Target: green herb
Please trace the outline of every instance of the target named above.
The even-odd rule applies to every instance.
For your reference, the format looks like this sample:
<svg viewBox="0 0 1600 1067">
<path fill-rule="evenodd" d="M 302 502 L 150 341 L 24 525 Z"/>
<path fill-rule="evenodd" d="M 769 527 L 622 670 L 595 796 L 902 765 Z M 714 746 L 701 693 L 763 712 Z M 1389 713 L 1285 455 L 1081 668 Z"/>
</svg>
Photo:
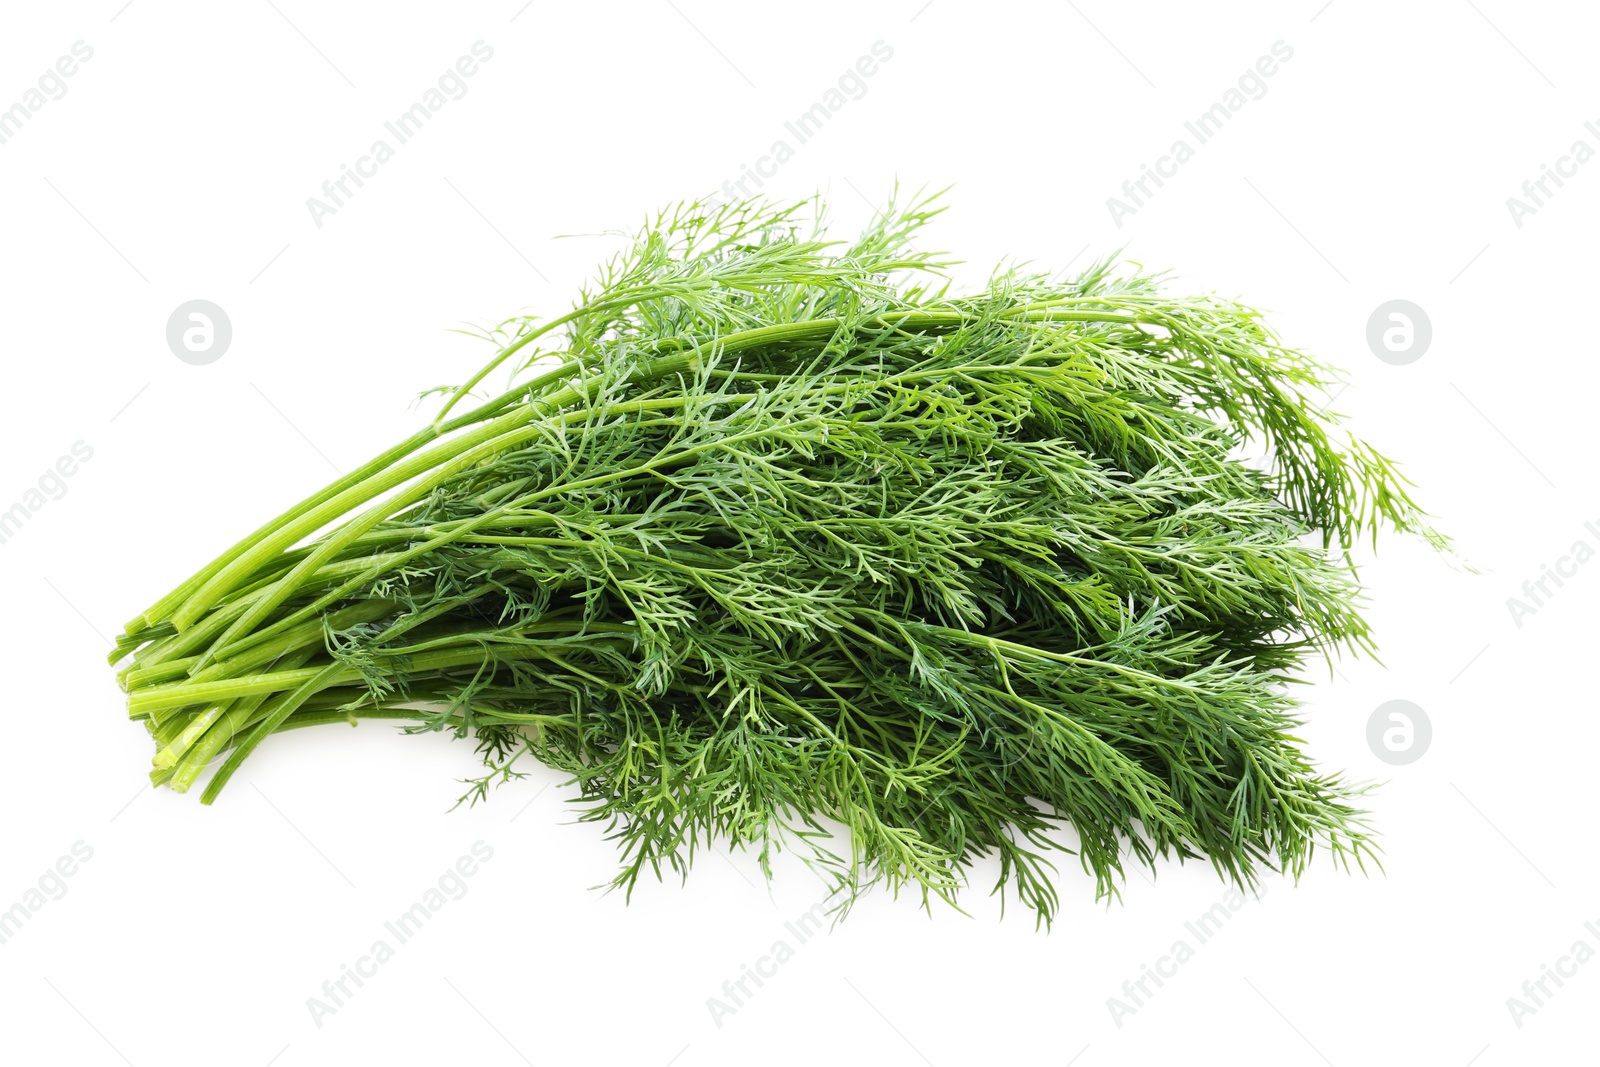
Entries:
<svg viewBox="0 0 1600 1067">
<path fill-rule="evenodd" d="M 1362 443 L 1330 435 L 1335 422 L 1314 403 L 1333 372 L 1277 341 L 1255 312 L 1225 299 L 1163 295 L 1155 278 L 1098 264 L 1069 280 L 1011 271 L 970 297 L 948 292 L 941 257 L 914 250 L 910 239 L 938 211 L 927 198 L 885 209 L 853 244 L 829 243 L 807 206 L 686 204 L 650 222 L 562 318 L 502 323 L 497 357 L 449 398 L 435 423 L 250 534 L 132 621 L 116 646 L 130 710 L 156 737 L 154 782 L 185 791 L 220 758 L 202 798 L 208 804 L 261 741 L 278 730 L 374 717 L 475 739 L 489 770 L 462 799 L 479 800 L 530 757 L 574 776 L 585 818 L 610 825 L 624 858 L 614 884 L 631 891 L 641 873 L 685 872 L 696 847 L 719 838 L 760 852 L 795 846 L 836 884 L 841 907 L 877 881 L 952 902 L 976 856 L 998 855 L 999 884 L 1048 921 L 1059 904 L 1050 855 L 1074 851 L 1101 896 L 1118 892 L 1126 861 L 1206 857 L 1225 878 L 1248 887 L 1265 868 L 1299 874 L 1316 846 L 1363 866 L 1375 850 L 1352 786 L 1313 769 L 1298 747 L 1290 677 L 1312 654 L 1372 649 L 1345 546 L 1386 526 L 1444 541 L 1425 526 L 1390 461 Z M 510 366 L 513 387 L 462 414 L 455 410 L 492 372 Z"/>
</svg>

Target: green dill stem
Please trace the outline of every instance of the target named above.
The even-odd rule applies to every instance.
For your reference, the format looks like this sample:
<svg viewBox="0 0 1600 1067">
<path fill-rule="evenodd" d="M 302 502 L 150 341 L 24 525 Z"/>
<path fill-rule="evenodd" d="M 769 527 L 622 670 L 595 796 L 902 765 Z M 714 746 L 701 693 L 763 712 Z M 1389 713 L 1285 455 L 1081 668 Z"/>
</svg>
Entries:
<svg viewBox="0 0 1600 1067">
<path fill-rule="evenodd" d="M 130 623 L 130 629 L 151 625 L 177 604 L 169 621 L 180 631 L 184 631 L 247 575 L 303 537 L 360 504 L 535 417 L 539 413 L 578 399 L 580 391 L 568 386 L 528 409 L 497 417 L 479 429 L 397 465 L 390 466 L 443 433 L 464 426 L 528 393 L 534 385 L 578 372 L 580 366 L 571 362 L 510 391 L 452 422 L 428 428 L 336 482 L 246 538 Z M 702 351 L 735 352 L 766 345 L 831 337 L 846 322 L 829 318 L 755 328 L 699 345 L 683 354 L 658 359 L 640 372 L 646 379 L 688 368 Z M 1145 315 L 1098 310 L 1061 312 L 1042 305 L 1020 305 L 1007 311 L 1029 321 L 1145 321 Z M 878 316 L 878 325 L 912 331 L 957 326 L 976 319 L 974 313 L 953 310 Z M 525 439 L 510 433 L 507 448 Z M 572 317 L 550 323 L 550 329 Z"/>
<path fill-rule="evenodd" d="M 254 720 L 261 705 L 269 699 L 269 694 L 260 694 L 233 701 L 218 702 L 216 709 L 222 713 L 194 737 L 179 736 L 185 743 L 180 749 L 175 742 L 169 745 L 174 762 L 170 767 L 155 766 L 155 773 L 167 774 L 171 789 L 181 793 L 186 792 L 213 758 L 234 740 L 245 727 Z M 284 669 L 297 669 L 310 660 L 315 653 L 313 649 L 303 648 L 290 653 L 281 660 Z M 211 709 L 207 709 L 200 717 L 205 717 Z"/>
<path fill-rule="evenodd" d="M 274 639 L 253 644 L 248 650 L 227 659 L 217 659 L 200 668 L 201 655 L 172 660 L 155 667 L 132 671 L 126 679 L 130 690 L 187 676 L 194 681 L 205 681 L 240 673 L 275 660 L 294 649 L 310 646 L 323 647 L 325 628 L 337 631 L 384 617 L 398 606 L 397 600 L 371 599 L 352 604 L 321 619 L 307 621 L 282 633 Z"/>
<path fill-rule="evenodd" d="M 309 553 L 226 630 L 197 661 L 195 671 L 228 648 L 246 648 L 279 627 L 309 616 L 387 571 L 450 543 L 480 523 L 490 522 L 495 512 L 487 512 L 479 517 L 459 523 L 459 527 L 400 552 L 394 552 L 351 562 L 365 564 L 341 585 L 259 632 L 246 634 L 252 625 L 318 577 L 326 577 L 325 561 L 339 553 L 365 531 L 341 525 L 338 536 Z"/>
<path fill-rule="evenodd" d="M 126 626 L 130 636 L 156 623 L 169 622 L 171 613 L 198 591 L 233 560 L 280 529 L 287 523 L 315 509 L 379 473 L 437 436 L 436 432 L 431 426 L 381 454 L 359 468 L 343 476 L 251 533 L 164 596 Z"/>
<path fill-rule="evenodd" d="M 437 431 L 444 422 L 445 417 L 460 399 L 469 393 L 475 386 L 518 351 L 537 338 L 594 310 L 586 304 L 531 331 L 507 346 L 469 379 L 455 390 L 434 419 L 433 428 Z M 490 404 L 504 402 L 507 396 L 526 391 L 526 386 L 521 389 L 513 389 Z M 474 415 L 482 413 L 489 404 L 475 410 Z"/>
<path fill-rule="evenodd" d="M 233 558 L 184 601 L 170 620 L 181 632 L 284 549 L 359 504 L 364 503 L 423 474 L 428 474 L 403 492 L 344 524 L 330 539 L 317 546 L 276 585 L 272 594 L 256 602 L 230 629 L 229 638 L 258 621 L 290 595 L 304 577 L 379 522 L 429 495 L 434 488 L 482 460 L 536 437 L 539 430 L 527 426 L 538 414 L 586 396 L 587 388 L 567 386 L 530 407 L 497 417 L 475 430 L 397 464 L 305 512 Z M 649 366 L 648 375 L 671 374 L 694 366 L 694 352 L 656 360 Z"/>
<path fill-rule="evenodd" d="M 324 609 L 362 588 L 381 575 L 446 542 L 431 540 L 405 551 L 364 557 L 359 560 L 364 566 L 340 584 L 332 587 L 304 606 L 255 631 L 237 636 L 227 643 L 221 637 L 201 656 L 195 657 L 195 662 L 229 658 L 292 627 L 316 616 Z M 320 570 L 315 577 L 321 579 L 328 578 L 331 567 Z"/>
<path fill-rule="evenodd" d="M 328 668 L 305 668 L 292 670 L 270 671 L 247 676 L 201 682 L 187 682 L 149 687 L 129 694 L 129 714 L 150 714 L 164 710 L 203 705 L 291 689 L 322 675 Z M 474 641 L 465 647 L 427 652 L 414 657 L 408 668 L 417 673 L 480 664 L 485 654 L 482 643 Z M 324 686 L 352 683 L 361 680 L 362 674 L 354 667 L 334 665 L 335 669 L 321 681 Z M 537 658 L 544 654 L 538 647 L 508 647 L 500 651 L 500 655 L 510 658 Z"/>
<path fill-rule="evenodd" d="M 276 554 L 356 506 L 458 457 L 506 435 L 508 430 L 524 425 L 533 416 L 529 411 L 517 411 L 492 421 L 466 435 L 415 456 L 347 488 L 306 511 L 251 545 L 214 572 L 200 587 L 191 593 L 173 614 L 170 621 L 182 632 Z M 477 453 L 475 459 L 495 452 L 493 448 Z"/>
<path fill-rule="evenodd" d="M 125 628 L 130 638 L 157 626 L 167 625 L 172 612 L 232 561 L 289 523 L 385 470 L 395 463 L 435 440 L 480 421 L 553 380 L 576 373 L 581 367 L 575 362 L 561 366 L 509 390 L 469 413 L 443 424 L 432 424 L 315 493 L 245 537 L 128 623 Z"/>
<path fill-rule="evenodd" d="M 176 738 L 169 742 L 157 752 L 152 761 L 154 768 L 161 769 L 175 767 L 182 756 L 201 738 L 217 719 L 221 717 L 227 708 L 227 704 L 219 704 L 195 717 Z"/>
<path fill-rule="evenodd" d="M 135 671 L 154 668 L 172 659 L 183 657 L 212 638 L 246 607 L 241 602 L 222 606 L 188 631 L 159 640 L 137 652 L 129 664 L 119 671 L 118 679 L 124 690 L 129 688 L 128 679 Z"/>
<path fill-rule="evenodd" d="M 201 798 L 201 803 L 209 805 L 249 754 L 308 698 L 326 686 L 326 680 L 339 672 L 338 665 L 330 665 L 317 672 L 288 694 L 275 697 L 270 703 L 270 711 L 245 740 L 235 748 L 218 772 L 213 776 Z"/>
<path fill-rule="evenodd" d="M 217 640 L 217 645 L 223 645 L 246 632 L 293 595 L 321 567 L 358 537 L 397 512 L 429 496 L 435 488 L 481 461 L 538 435 L 537 427 L 526 427 L 502 435 L 458 455 L 397 495 L 371 508 L 347 522 L 323 541 L 242 615 Z M 235 562 L 242 567 L 251 564 L 251 553 Z M 447 543 L 450 537 L 442 535 L 437 544 Z M 226 569 L 213 580 L 220 581 L 226 577 Z M 262 547 L 261 554 L 267 554 L 272 550 Z"/>
<path fill-rule="evenodd" d="M 190 608 L 195 603 L 203 604 L 213 578 L 269 538 L 276 542 L 284 527 L 291 524 L 297 532 L 284 543 L 283 548 L 349 508 L 348 492 L 378 475 L 389 473 L 391 466 L 424 445 L 458 429 L 479 422 L 545 384 L 581 371 L 582 360 L 573 360 L 508 391 L 454 420 L 443 422 L 443 410 L 433 424 L 327 486 L 248 535 L 126 625 L 130 637 L 171 619 L 181 631 L 203 608 Z M 697 353 L 706 347 L 732 352 L 771 343 L 831 336 L 844 322 L 840 319 L 821 319 L 749 329 L 692 350 Z M 879 317 L 881 325 L 921 328 L 958 325 L 975 317 L 966 312 L 950 311 Z M 539 335 L 573 320 L 579 311 L 551 322 L 508 346 L 451 399 L 446 411 L 469 389 L 508 357 Z M 555 406 L 574 398 L 558 394 L 540 407 Z M 662 372 L 670 373 L 677 357 L 659 362 Z M 470 438 L 474 441 L 492 436 L 481 431 Z M 1084 318 L 1105 318 L 1104 313 L 1085 313 Z M 307 516 L 320 516 L 322 521 L 307 525 Z M 516 417 L 494 425 L 517 425 Z M 376 493 L 368 493 L 353 502 L 369 499 Z M 340 509 L 322 506 L 337 501 Z M 411 472 L 428 469 L 424 465 Z"/>
</svg>

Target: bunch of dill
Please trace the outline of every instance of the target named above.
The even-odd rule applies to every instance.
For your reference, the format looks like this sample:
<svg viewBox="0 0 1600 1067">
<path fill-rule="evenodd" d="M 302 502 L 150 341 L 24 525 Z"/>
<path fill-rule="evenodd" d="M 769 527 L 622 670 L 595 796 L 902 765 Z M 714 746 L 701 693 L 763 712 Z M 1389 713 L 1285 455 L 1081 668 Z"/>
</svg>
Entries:
<svg viewBox="0 0 1600 1067">
<path fill-rule="evenodd" d="M 1371 648 L 1344 546 L 1384 525 L 1433 538 L 1388 460 L 1361 442 L 1330 436 L 1333 420 L 1312 401 L 1332 372 L 1278 342 L 1254 311 L 1224 299 L 1164 295 L 1154 278 L 1097 265 L 1068 280 L 1010 271 L 970 297 L 950 294 L 940 260 L 910 242 L 937 209 L 925 198 L 885 209 L 854 243 L 827 242 L 818 204 L 684 204 L 647 224 L 562 318 L 502 323 L 497 357 L 452 395 L 433 424 L 244 538 L 130 623 L 113 653 L 131 710 L 157 740 L 153 782 L 185 791 L 216 760 L 207 803 L 263 739 L 281 729 L 373 718 L 475 739 L 490 771 L 468 793 L 476 801 L 528 756 L 573 775 L 585 817 L 611 826 L 624 860 L 614 884 L 630 890 L 642 872 L 685 871 L 696 847 L 718 837 L 761 854 L 789 843 L 833 880 L 843 906 L 876 881 L 953 901 L 975 856 L 998 855 L 1000 883 L 1047 922 L 1059 904 L 1050 854 L 1074 851 L 1101 896 L 1117 892 L 1125 862 L 1203 856 L 1227 879 L 1248 887 L 1265 868 L 1298 874 L 1319 843 L 1345 864 L 1374 853 L 1355 789 L 1313 769 L 1298 747 L 1288 679 L 1312 654 Z M 495 369 L 510 367 L 513 386 L 462 415 L 450 415 Z"/>
</svg>

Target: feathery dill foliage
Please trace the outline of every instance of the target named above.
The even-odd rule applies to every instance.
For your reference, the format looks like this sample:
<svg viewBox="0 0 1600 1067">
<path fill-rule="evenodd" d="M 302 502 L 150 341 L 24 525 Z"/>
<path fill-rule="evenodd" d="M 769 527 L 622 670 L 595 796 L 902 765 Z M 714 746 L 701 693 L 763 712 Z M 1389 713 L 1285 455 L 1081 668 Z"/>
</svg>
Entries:
<svg viewBox="0 0 1600 1067">
<path fill-rule="evenodd" d="M 562 318 L 502 323 L 497 357 L 450 397 L 436 422 L 247 536 L 129 624 L 114 653 L 131 711 L 156 737 L 154 782 L 185 791 L 218 759 L 206 803 L 272 732 L 371 717 L 475 739 L 490 771 L 467 794 L 477 801 L 529 756 L 573 775 L 585 817 L 611 827 L 624 859 L 614 884 L 631 891 L 641 873 L 685 872 L 697 846 L 719 837 L 768 857 L 787 842 L 835 880 L 841 907 L 874 882 L 953 901 L 975 856 L 998 855 L 1000 884 L 1048 922 L 1059 904 L 1050 853 L 1074 850 L 1100 896 L 1118 893 L 1124 862 L 1199 856 L 1245 887 L 1267 868 L 1299 874 L 1319 844 L 1343 864 L 1371 858 L 1374 847 L 1350 787 L 1306 762 L 1286 681 L 1312 654 L 1372 647 L 1344 547 L 1384 525 L 1433 538 L 1389 461 L 1362 443 L 1330 436 L 1332 420 L 1309 400 L 1332 372 L 1280 343 L 1253 311 L 1225 299 L 1163 295 L 1154 278 L 1097 265 L 1070 279 L 1004 272 L 974 296 L 951 295 L 935 257 L 910 243 L 936 209 L 927 198 L 885 209 L 853 244 L 826 242 L 818 204 L 681 205 L 649 223 Z M 452 418 L 458 404 L 498 367 L 512 368 L 512 388 Z"/>
</svg>

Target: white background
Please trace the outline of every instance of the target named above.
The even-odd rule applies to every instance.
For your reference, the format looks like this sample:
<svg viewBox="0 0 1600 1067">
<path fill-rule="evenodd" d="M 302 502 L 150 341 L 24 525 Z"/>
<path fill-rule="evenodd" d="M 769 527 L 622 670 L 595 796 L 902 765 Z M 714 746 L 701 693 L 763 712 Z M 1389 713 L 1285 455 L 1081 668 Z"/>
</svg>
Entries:
<svg viewBox="0 0 1600 1067">
<path fill-rule="evenodd" d="M 0 151 L 0 339 L 8 404 L 0 439 L 0 510 L 18 501 L 77 440 L 94 455 L 0 552 L 0 628 L 7 682 L 0 910 L 20 901 L 79 840 L 94 853 L 0 950 L 0 1054 L 7 1062 L 100 1064 L 561 1063 L 1049 1063 L 1500 1064 L 1592 1062 L 1600 961 L 1585 965 L 1518 1027 L 1505 1002 L 1600 924 L 1593 822 L 1597 724 L 1591 675 L 1600 562 L 1585 565 L 1518 627 L 1505 602 L 1581 539 L 1596 547 L 1594 265 L 1600 162 L 1588 164 L 1518 228 L 1505 202 L 1600 119 L 1594 13 L 1577 4 L 1316 1 L 1271 4 L 731 3 L 331 5 L 103 0 L 7 6 L 0 36 L 0 108 L 13 104 L 80 39 L 94 55 Z M 475 809 L 446 812 L 474 763 L 469 745 L 374 725 L 297 732 L 267 742 L 214 806 L 142 785 L 152 746 L 128 720 L 102 654 L 123 621 L 246 530 L 418 426 L 420 390 L 464 378 L 489 352 L 449 328 L 529 311 L 560 313 L 614 241 L 597 235 L 737 176 L 880 39 L 894 55 L 766 187 L 780 197 L 828 193 L 841 229 L 859 225 L 894 183 L 955 186 L 929 241 L 960 256 L 968 283 L 1008 256 L 1053 268 L 1112 251 L 1174 274 L 1173 287 L 1235 295 L 1268 309 L 1285 338 L 1345 368 L 1353 385 L 1337 401 L 1361 433 L 1398 458 L 1477 575 L 1391 537 L 1363 571 L 1385 664 L 1346 661 L 1309 679 L 1305 739 L 1320 764 L 1374 780 L 1387 874 L 1350 877 L 1317 860 L 1298 887 L 1277 879 L 1119 1027 L 1106 1004 L 1224 894 L 1213 872 L 1196 864 L 1129 876 L 1123 902 L 1107 907 L 1066 857 L 1059 920 L 1048 934 L 986 895 L 993 867 L 979 867 L 964 915 L 876 895 L 797 956 L 719 1028 L 705 1004 L 817 900 L 819 882 L 787 863 L 768 889 L 748 856 L 702 855 L 687 884 L 643 884 L 631 903 L 593 891 L 615 864 L 600 828 L 577 824 L 558 776 L 542 770 Z M 427 127 L 319 229 L 305 202 L 481 39 L 494 55 Z M 467 889 L 319 1028 L 307 1002 L 480 839 L 494 850 Z M 1215 138 L 1119 229 L 1105 203 L 1281 39 L 1294 54 Z M 192 298 L 215 300 L 232 317 L 233 346 L 210 367 L 180 363 L 163 340 L 167 315 Z M 1379 362 L 1363 337 L 1371 310 L 1394 297 L 1416 301 L 1432 318 L 1432 347 L 1407 367 Z M 1367 718 L 1389 699 L 1414 700 L 1433 722 L 1432 747 L 1415 763 L 1391 768 L 1367 748 Z"/>
</svg>

